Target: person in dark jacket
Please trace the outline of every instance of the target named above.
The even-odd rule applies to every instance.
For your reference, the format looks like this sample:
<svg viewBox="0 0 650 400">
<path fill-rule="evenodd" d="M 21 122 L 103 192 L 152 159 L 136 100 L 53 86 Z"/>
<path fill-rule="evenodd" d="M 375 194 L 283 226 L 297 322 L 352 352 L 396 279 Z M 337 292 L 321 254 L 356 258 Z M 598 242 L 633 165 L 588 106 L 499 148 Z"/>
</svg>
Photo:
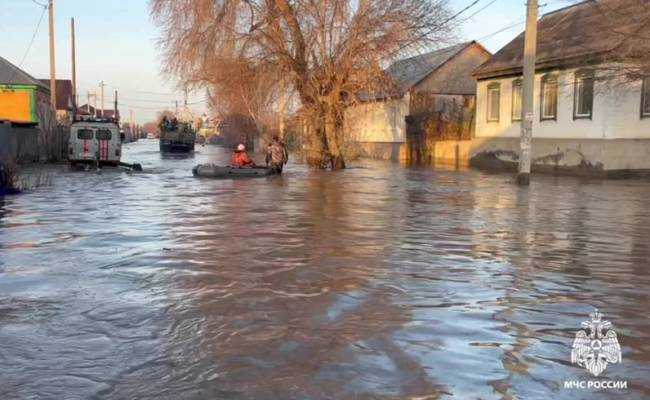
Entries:
<svg viewBox="0 0 650 400">
<path fill-rule="evenodd" d="M 281 174 L 284 166 L 288 161 L 288 153 L 284 144 L 280 140 L 278 136 L 274 136 L 271 142 L 267 147 L 266 160 L 266 165 L 271 168 L 272 172 L 277 174 Z"/>
</svg>

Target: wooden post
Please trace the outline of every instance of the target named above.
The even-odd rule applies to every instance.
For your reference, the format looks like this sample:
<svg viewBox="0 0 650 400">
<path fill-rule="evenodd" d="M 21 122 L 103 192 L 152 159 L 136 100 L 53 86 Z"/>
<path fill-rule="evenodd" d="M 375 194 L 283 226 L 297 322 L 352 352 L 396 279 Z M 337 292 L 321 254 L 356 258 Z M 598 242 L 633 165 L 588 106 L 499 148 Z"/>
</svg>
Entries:
<svg viewBox="0 0 650 400">
<path fill-rule="evenodd" d="M 136 137 L 134 126 L 133 110 L 131 108 L 129 111 L 129 129 L 131 133 L 132 137 Z"/>
<path fill-rule="evenodd" d="M 75 23 L 74 18 L 71 18 L 71 32 L 72 52 L 71 56 L 72 58 L 72 94 L 74 105 L 74 111 L 76 115 L 77 102 L 78 104 L 77 97 L 77 92 L 76 69 L 76 51 L 75 28 Z"/>
<path fill-rule="evenodd" d="M 101 89 L 101 109 L 99 118 L 103 118 L 104 116 L 104 88 L 106 85 L 104 81 L 101 81 L 99 85 Z"/>
<path fill-rule="evenodd" d="M 522 93 L 522 107 L 521 130 L 520 148 L 519 171 L 517 178 L 517 183 L 522 186 L 529 186 L 530 182 L 533 124 L 534 114 L 533 110 L 534 106 L 534 89 L 535 75 L 536 53 L 537 34 L 538 0 L 528 0 L 527 7 L 527 13 L 524 54 Z"/>
<path fill-rule="evenodd" d="M 51 107 L 52 111 L 56 113 L 56 78 L 55 55 L 54 25 L 54 5 L 53 0 L 48 0 L 49 22 L 49 34 L 50 56 L 50 80 L 51 102 Z"/>
</svg>

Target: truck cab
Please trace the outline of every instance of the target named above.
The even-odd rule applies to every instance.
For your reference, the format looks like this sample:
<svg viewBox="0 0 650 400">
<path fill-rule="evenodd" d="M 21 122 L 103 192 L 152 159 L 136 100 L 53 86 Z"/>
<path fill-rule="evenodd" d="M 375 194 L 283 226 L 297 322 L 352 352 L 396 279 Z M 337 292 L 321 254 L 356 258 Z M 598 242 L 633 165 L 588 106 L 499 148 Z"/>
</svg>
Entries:
<svg viewBox="0 0 650 400">
<path fill-rule="evenodd" d="M 92 163 L 100 165 L 119 165 L 122 151 L 122 142 L 123 138 L 117 123 L 111 120 L 92 119 L 72 122 L 70 132 L 68 150 L 68 158 L 71 164 L 86 163 Z"/>
</svg>

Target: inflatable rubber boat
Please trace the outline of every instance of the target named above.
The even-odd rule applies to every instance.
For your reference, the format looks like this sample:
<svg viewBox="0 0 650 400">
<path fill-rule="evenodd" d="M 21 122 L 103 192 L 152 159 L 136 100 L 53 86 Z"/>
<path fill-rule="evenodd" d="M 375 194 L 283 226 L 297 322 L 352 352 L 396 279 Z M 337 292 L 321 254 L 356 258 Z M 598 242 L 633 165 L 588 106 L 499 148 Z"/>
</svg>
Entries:
<svg viewBox="0 0 650 400">
<path fill-rule="evenodd" d="M 195 166 L 192 171 L 195 177 L 213 178 L 217 179 L 240 178 L 264 177 L 272 174 L 272 169 L 265 167 L 239 168 L 235 168 L 228 166 L 221 166 L 205 164 Z"/>
</svg>

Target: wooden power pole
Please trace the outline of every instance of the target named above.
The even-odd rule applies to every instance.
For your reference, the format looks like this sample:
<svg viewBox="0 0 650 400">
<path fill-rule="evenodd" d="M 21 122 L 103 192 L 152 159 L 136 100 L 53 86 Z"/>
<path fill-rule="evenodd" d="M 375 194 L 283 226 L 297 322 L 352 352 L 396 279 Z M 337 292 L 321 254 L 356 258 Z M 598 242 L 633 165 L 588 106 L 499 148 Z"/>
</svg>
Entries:
<svg viewBox="0 0 650 400">
<path fill-rule="evenodd" d="M 71 30 L 72 52 L 71 56 L 72 58 L 72 93 L 73 99 L 75 112 L 76 114 L 77 103 L 78 105 L 77 92 L 76 69 L 76 52 L 75 29 L 75 23 L 74 18 L 71 18 Z"/>
<path fill-rule="evenodd" d="M 56 112 L 56 79 L 55 56 L 55 51 L 54 28 L 54 7 L 53 0 L 48 0 L 49 22 L 49 34 L 50 56 L 50 80 L 51 102 L 51 108 L 53 112 Z"/>
<path fill-rule="evenodd" d="M 129 111 L 129 130 L 131 133 L 132 137 L 136 138 L 135 137 L 134 120 L 133 114 L 133 110 L 131 108 Z"/>
<path fill-rule="evenodd" d="M 101 90 L 101 109 L 99 118 L 103 118 L 104 116 L 104 88 L 106 85 L 104 81 L 99 82 L 99 86 Z"/>
<path fill-rule="evenodd" d="M 534 112 L 534 90 L 537 35 L 538 0 L 528 0 L 527 5 L 527 12 L 524 53 L 522 93 L 522 113 L 519 166 L 519 170 L 517 178 L 517 183 L 522 186 L 528 186 L 530 183 L 531 161 L 532 153 L 532 140 Z"/>
</svg>

